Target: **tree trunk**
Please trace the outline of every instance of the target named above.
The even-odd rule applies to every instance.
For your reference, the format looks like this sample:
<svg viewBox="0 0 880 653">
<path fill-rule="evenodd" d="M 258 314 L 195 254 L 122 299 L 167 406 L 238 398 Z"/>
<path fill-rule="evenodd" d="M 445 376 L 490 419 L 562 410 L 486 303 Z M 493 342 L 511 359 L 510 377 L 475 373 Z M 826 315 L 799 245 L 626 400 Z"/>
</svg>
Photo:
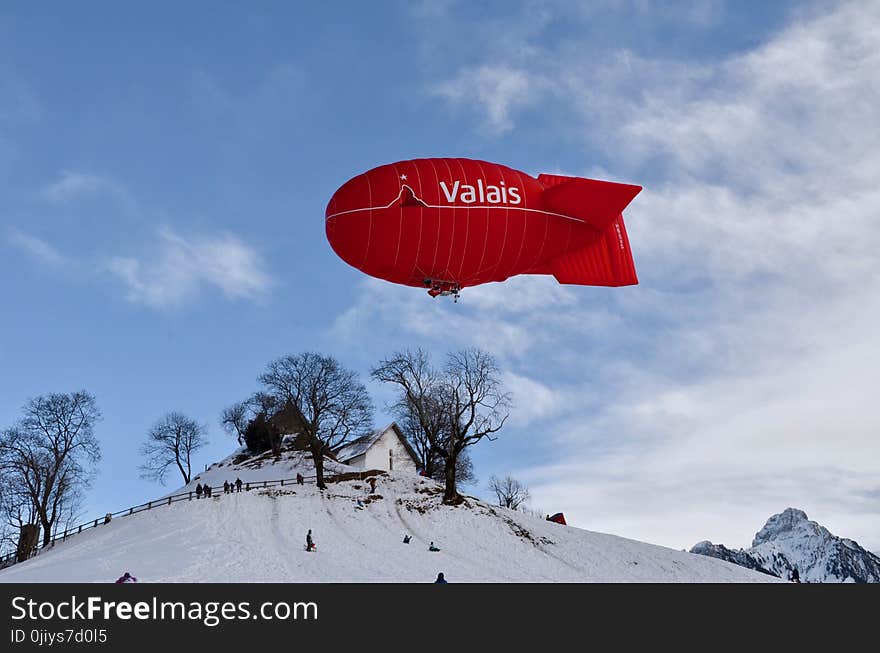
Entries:
<svg viewBox="0 0 880 653">
<path fill-rule="evenodd" d="M 188 484 L 190 481 L 190 477 L 189 475 L 181 463 L 179 458 L 177 457 L 176 462 L 180 472 L 184 480 L 184 484 Z"/>
<path fill-rule="evenodd" d="M 456 488 L 456 455 L 450 455 L 445 461 L 445 489 L 443 502 L 449 504 L 455 504 L 459 502 L 460 498 Z"/>
<path fill-rule="evenodd" d="M 311 449 L 316 476 L 316 486 L 322 490 L 327 489 L 324 483 L 323 470 L 323 460 L 322 447 L 319 448 L 312 446 Z"/>
<path fill-rule="evenodd" d="M 16 558 L 17 562 L 22 562 L 28 559 L 38 543 L 40 534 L 40 526 L 37 524 L 23 524 L 20 529 L 19 539 L 16 554 Z"/>
<path fill-rule="evenodd" d="M 52 524 L 41 518 L 41 522 L 44 530 L 43 535 L 43 546 L 47 546 L 50 544 L 52 536 Z"/>
</svg>

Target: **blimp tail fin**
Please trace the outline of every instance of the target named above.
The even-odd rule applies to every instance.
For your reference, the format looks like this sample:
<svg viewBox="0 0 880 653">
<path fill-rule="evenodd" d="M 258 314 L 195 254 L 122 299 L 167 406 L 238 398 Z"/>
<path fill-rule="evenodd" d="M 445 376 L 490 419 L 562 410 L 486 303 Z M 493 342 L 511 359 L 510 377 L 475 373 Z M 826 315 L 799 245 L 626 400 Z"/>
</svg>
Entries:
<svg viewBox="0 0 880 653">
<path fill-rule="evenodd" d="M 543 194 L 543 203 L 548 210 L 583 220 L 595 228 L 604 231 L 636 196 L 642 190 L 641 186 L 575 177 L 542 174 L 537 178 L 545 187 Z"/>
<path fill-rule="evenodd" d="M 567 284 L 605 286 L 619 286 L 636 285 L 638 282 L 633 259 L 622 215 L 618 215 L 611 223 L 608 228 L 596 241 L 585 247 L 563 255 L 552 261 L 550 268 L 553 275 L 560 283 Z"/>
</svg>

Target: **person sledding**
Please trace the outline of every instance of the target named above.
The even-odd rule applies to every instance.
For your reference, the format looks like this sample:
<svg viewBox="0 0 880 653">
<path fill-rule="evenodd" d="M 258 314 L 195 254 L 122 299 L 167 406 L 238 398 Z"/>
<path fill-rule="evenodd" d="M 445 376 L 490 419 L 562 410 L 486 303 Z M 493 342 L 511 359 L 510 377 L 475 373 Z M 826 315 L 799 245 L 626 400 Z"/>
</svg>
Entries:
<svg viewBox="0 0 880 653">
<path fill-rule="evenodd" d="M 306 538 L 306 551 L 310 552 L 316 549 L 312 536 L 312 532 L 309 528 Z"/>
<path fill-rule="evenodd" d="M 122 576 L 118 578 L 115 582 L 116 584 L 137 583 L 137 578 L 133 576 L 128 572 L 126 571 Z"/>
<path fill-rule="evenodd" d="M 403 539 L 403 543 L 405 544 L 409 544 L 411 540 L 411 536 L 409 534 L 405 534 Z"/>
<path fill-rule="evenodd" d="M 431 541 L 428 550 L 432 552 L 438 552 L 441 550 L 433 543 L 435 542 Z"/>
</svg>

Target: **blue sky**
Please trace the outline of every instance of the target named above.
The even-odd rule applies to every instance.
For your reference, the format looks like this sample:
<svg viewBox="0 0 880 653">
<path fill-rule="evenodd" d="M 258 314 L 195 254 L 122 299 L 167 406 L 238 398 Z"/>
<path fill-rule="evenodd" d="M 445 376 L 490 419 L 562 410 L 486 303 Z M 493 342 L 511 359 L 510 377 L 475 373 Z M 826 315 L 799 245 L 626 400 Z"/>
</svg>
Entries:
<svg viewBox="0 0 880 653">
<path fill-rule="evenodd" d="M 683 548 L 702 538 L 745 546 L 769 515 L 793 504 L 838 533 L 880 549 L 880 420 L 868 389 L 877 385 L 878 262 L 878 51 L 876 2 L 660 2 L 606 0 L 602 2 L 420 2 L 276 4 L 188 3 L 184 7 L 122 7 L 118 3 L 3 7 L 0 19 L 0 425 L 11 425 L 28 396 L 84 388 L 96 394 L 105 417 L 98 430 L 105 456 L 85 507 L 90 515 L 138 502 L 164 490 L 137 478 L 137 449 L 150 425 L 167 410 L 180 410 L 209 424 L 212 445 L 199 456 L 201 465 L 225 456 L 234 445 L 216 423 L 221 408 L 251 392 L 266 361 L 286 353 L 312 349 L 330 353 L 361 373 L 396 348 L 422 346 L 439 355 L 451 348 L 478 344 L 497 355 L 517 404 L 504 436 L 473 451 L 482 493 L 489 475 L 510 473 L 528 482 L 538 510 L 565 510 L 577 525 Z M 624 289 L 561 287 L 553 279 L 523 278 L 466 291 L 457 305 L 367 278 L 335 257 L 323 234 L 323 209 L 334 190 L 351 176 L 376 165 L 419 156 L 466 156 L 504 163 L 525 171 L 592 175 L 646 186 L 626 216 L 642 284 Z M 385 389 L 371 386 L 382 424 Z"/>
</svg>

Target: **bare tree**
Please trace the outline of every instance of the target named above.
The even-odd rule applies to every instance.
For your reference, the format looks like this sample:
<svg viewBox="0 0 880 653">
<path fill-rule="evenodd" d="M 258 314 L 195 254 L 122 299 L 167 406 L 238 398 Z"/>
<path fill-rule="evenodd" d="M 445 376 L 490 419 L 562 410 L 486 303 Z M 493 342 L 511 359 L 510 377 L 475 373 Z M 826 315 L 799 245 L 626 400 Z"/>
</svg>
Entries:
<svg viewBox="0 0 880 653">
<path fill-rule="evenodd" d="M 16 560 L 20 562 L 27 559 L 39 541 L 40 526 L 36 510 L 25 485 L 15 470 L 5 469 L 6 473 L 0 486 L 0 513 L 3 519 L 0 528 L 2 535 L 2 551 L 16 551 Z"/>
<path fill-rule="evenodd" d="M 537 518 L 546 520 L 550 513 L 546 513 L 541 507 L 535 507 L 524 504 L 520 506 L 519 511 L 530 516 Z"/>
<path fill-rule="evenodd" d="M 72 520 L 83 491 L 88 485 L 100 456 L 100 450 L 93 428 L 102 416 L 93 396 L 84 390 L 72 393 L 55 393 L 36 397 L 25 404 L 22 417 L 16 426 L 5 431 L 0 436 L 0 469 L 7 492 L 4 501 L 4 511 L 8 520 L 20 523 L 31 520 L 40 525 L 44 545 L 49 544 L 55 528 Z"/>
<path fill-rule="evenodd" d="M 457 459 L 464 449 L 485 439 L 494 440 L 508 418 L 511 405 L 511 395 L 503 390 L 498 368 L 492 356 L 478 349 L 472 348 L 448 354 L 444 372 L 445 393 L 449 403 L 449 435 L 447 448 L 443 456 L 446 463 L 446 486 L 443 501 L 454 502 L 458 500 L 455 472 Z"/>
<path fill-rule="evenodd" d="M 410 356 L 425 357 L 424 352 L 419 351 L 412 354 L 407 353 L 388 360 L 372 371 L 373 378 L 383 381 L 397 383 L 401 390 L 399 397 L 390 407 L 392 413 L 406 438 L 417 455 L 420 466 L 428 477 L 435 478 L 438 471 L 443 470 L 442 459 L 438 452 L 439 445 L 445 442 L 448 435 L 446 424 L 446 412 L 443 405 L 443 398 L 440 393 L 440 385 L 432 379 L 426 379 L 425 374 L 412 365 L 413 361 L 405 359 Z M 412 388 L 409 392 L 405 388 Z"/>
<path fill-rule="evenodd" d="M 0 555 L 5 556 L 6 552 L 14 546 L 15 541 L 14 530 L 12 530 L 12 526 L 7 519 L 8 512 L 7 507 L 9 500 L 9 491 L 4 482 L 0 484 L 0 518 L 0 548 Z"/>
<path fill-rule="evenodd" d="M 268 392 L 256 392 L 247 400 L 255 417 L 250 423 L 245 433 L 245 439 L 250 449 L 259 450 L 271 449 L 274 455 L 280 455 L 284 436 L 292 429 L 294 433 L 304 431 L 300 420 L 301 414 L 292 403 Z M 282 429 L 282 422 L 287 428 Z"/>
<path fill-rule="evenodd" d="M 517 480 L 509 476 L 500 479 L 495 476 L 491 476 L 489 482 L 489 488 L 496 496 L 499 506 L 517 510 L 530 499 L 530 495 L 529 490 Z"/>
<path fill-rule="evenodd" d="M 207 427 L 179 412 L 169 412 L 154 424 L 147 434 L 147 439 L 141 447 L 140 452 L 145 459 L 140 468 L 142 478 L 159 481 L 164 486 L 168 470 L 176 467 L 181 474 L 184 484 L 190 483 L 192 475 L 191 457 L 195 452 L 209 443 L 206 436 Z"/>
<path fill-rule="evenodd" d="M 426 352 L 421 350 L 400 352 L 383 361 L 371 371 L 376 380 L 395 384 L 400 392 L 394 407 L 405 414 L 411 431 L 419 431 L 415 437 L 428 442 L 426 464 L 431 463 L 431 456 L 436 456 L 442 461 L 443 479 L 445 483 L 444 503 L 457 503 L 460 499 L 457 489 L 457 472 L 461 455 L 464 450 L 485 438 L 492 440 L 505 423 L 511 402 L 510 397 L 502 388 L 499 372 L 493 358 L 488 354 L 474 348 L 447 355 L 445 365 L 441 371 L 433 367 Z"/>
<path fill-rule="evenodd" d="M 12 471 L 4 477 L 4 490 L 0 496 L 0 511 L 3 521 L 0 527 L 2 534 L 2 549 L 7 550 L 15 550 L 17 562 L 25 561 L 33 554 L 39 543 L 42 530 L 38 512 L 32 501 L 28 488 L 21 474 Z M 79 513 L 82 502 L 82 492 L 69 493 L 56 504 L 56 519 L 51 529 L 50 536 L 70 527 Z"/>
<path fill-rule="evenodd" d="M 252 418 L 249 402 L 248 401 L 237 402 L 223 409 L 220 419 L 223 429 L 228 433 L 236 437 L 240 446 L 245 444 L 244 436 L 246 429 Z"/>
<path fill-rule="evenodd" d="M 222 411 L 220 417 L 221 425 L 228 434 L 235 436 L 240 445 L 244 445 L 253 453 L 259 453 L 271 449 L 275 455 L 280 454 L 283 437 L 286 433 L 274 419 L 287 414 L 278 415 L 285 408 L 277 396 L 266 392 L 256 392 L 243 401 L 233 404 Z"/>
<path fill-rule="evenodd" d="M 414 403 L 402 395 L 389 407 L 404 436 L 410 444 L 416 454 L 419 466 L 426 476 L 441 482 L 445 481 L 446 461 L 439 452 L 446 449 L 449 430 L 446 426 L 446 414 L 439 388 L 435 388 L 426 395 L 421 403 L 423 413 L 426 417 L 427 430 L 422 427 L 419 417 L 419 411 Z M 477 482 L 472 461 L 466 450 L 461 452 L 456 461 L 456 480 L 459 485 L 468 485 Z M 389 371 L 387 366 L 382 370 L 376 372 L 380 375 Z M 416 356 L 424 356 L 424 352 L 416 352 Z M 432 439 L 437 445 L 432 444 Z M 433 437 L 428 436 L 433 433 Z"/>
<path fill-rule="evenodd" d="M 323 457 L 340 446 L 371 431 L 373 406 L 367 390 L 354 372 L 343 368 L 336 359 L 311 352 L 285 356 L 271 362 L 259 379 L 266 389 L 269 396 L 273 397 L 278 405 L 295 412 L 313 458 L 318 488 L 325 489 L 323 474 Z"/>
</svg>

